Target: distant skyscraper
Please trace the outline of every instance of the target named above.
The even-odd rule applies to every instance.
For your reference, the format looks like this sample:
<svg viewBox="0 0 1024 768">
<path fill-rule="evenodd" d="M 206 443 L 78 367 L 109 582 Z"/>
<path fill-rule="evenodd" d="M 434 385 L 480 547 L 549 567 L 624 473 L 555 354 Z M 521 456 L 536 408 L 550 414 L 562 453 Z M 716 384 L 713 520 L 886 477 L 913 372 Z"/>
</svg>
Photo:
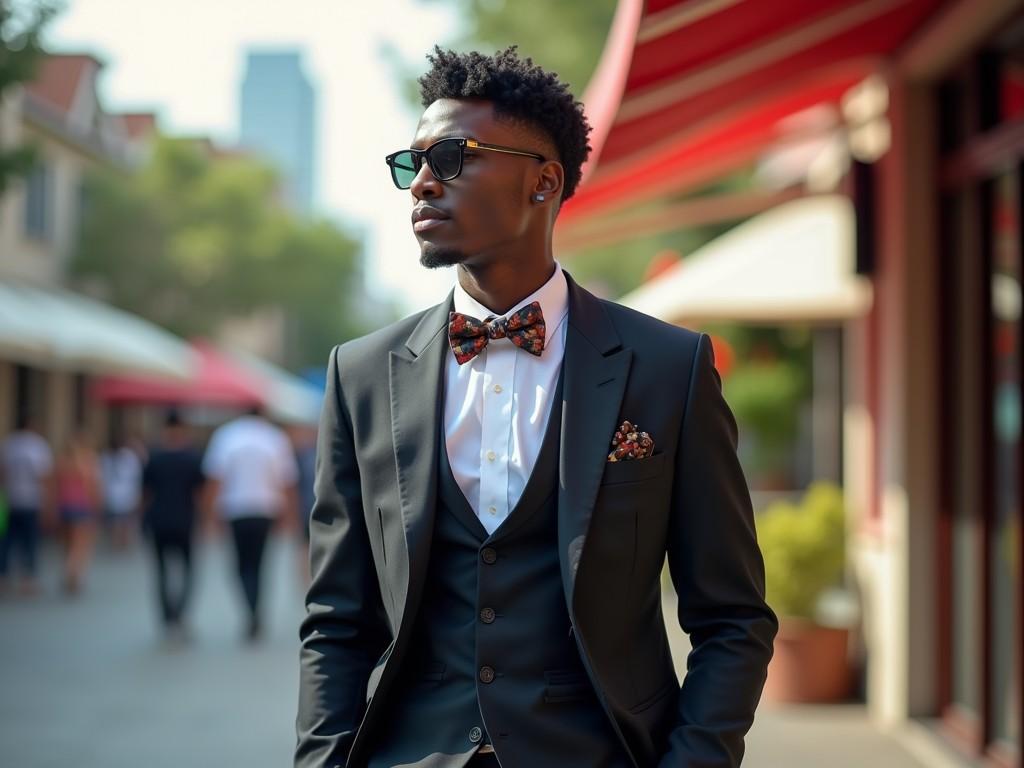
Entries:
<svg viewBox="0 0 1024 768">
<path fill-rule="evenodd" d="M 303 71 L 301 51 L 250 51 L 247 56 L 246 72 L 242 86 L 240 137 L 242 145 L 263 155 L 275 165 L 283 176 L 285 200 L 297 210 L 309 212 L 313 205 L 314 131 L 315 98 L 313 87 Z"/>
</svg>

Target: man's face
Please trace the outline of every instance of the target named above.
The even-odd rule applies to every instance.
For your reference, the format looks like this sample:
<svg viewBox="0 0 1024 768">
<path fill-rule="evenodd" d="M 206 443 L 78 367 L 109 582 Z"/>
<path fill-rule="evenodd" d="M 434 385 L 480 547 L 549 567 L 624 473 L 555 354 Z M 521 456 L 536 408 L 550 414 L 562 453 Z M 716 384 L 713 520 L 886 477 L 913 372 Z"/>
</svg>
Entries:
<svg viewBox="0 0 1024 768">
<path fill-rule="evenodd" d="M 541 163 L 533 158 L 465 148 L 462 173 L 446 183 L 438 181 L 424 162 L 410 188 L 414 204 L 414 231 L 421 248 L 420 263 L 430 268 L 465 263 L 485 263 L 507 251 L 507 247 L 522 239 L 529 225 L 541 213 L 531 204 L 532 192 Z M 495 119 L 491 102 L 442 99 L 430 104 L 420 120 L 411 148 L 425 149 L 442 138 L 459 137 L 518 149 L 551 157 L 551 149 L 525 128 L 508 121 Z"/>
</svg>

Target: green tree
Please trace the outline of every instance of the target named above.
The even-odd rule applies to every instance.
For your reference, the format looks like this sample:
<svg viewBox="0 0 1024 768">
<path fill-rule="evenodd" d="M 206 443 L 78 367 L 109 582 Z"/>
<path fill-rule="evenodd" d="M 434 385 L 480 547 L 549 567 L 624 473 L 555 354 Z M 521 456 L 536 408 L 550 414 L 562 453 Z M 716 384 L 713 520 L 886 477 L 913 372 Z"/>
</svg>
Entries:
<svg viewBox="0 0 1024 768">
<path fill-rule="evenodd" d="M 246 156 L 213 156 L 194 141 L 162 138 L 156 141 L 149 162 L 134 175 L 104 170 L 89 176 L 86 187 L 86 207 L 77 254 L 71 270 L 81 285 L 103 294 L 107 300 L 185 336 L 212 335 L 224 321 L 262 309 L 279 308 L 285 312 L 289 338 L 286 364 L 292 367 L 322 363 L 331 345 L 365 330 L 352 307 L 358 275 L 358 244 L 330 222 L 297 219 L 278 203 L 279 182 L 274 172 Z"/>
<path fill-rule="evenodd" d="M 548 0 L 444 0 L 457 7 L 467 26 L 460 38 L 448 43 L 459 49 L 496 49 L 515 44 L 519 46 L 520 53 L 529 56 L 546 69 L 556 72 L 562 80 L 568 83 L 577 97 L 581 96 L 600 58 L 618 0 L 561 0 L 554 2 Z"/>
<path fill-rule="evenodd" d="M 0 107 L 16 86 L 31 81 L 44 55 L 40 42 L 40 37 L 47 23 L 57 11 L 56 7 L 48 3 L 39 2 L 15 3 L 10 0 L 0 0 Z M 9 146 L 0 131 L 0 197 L 4 194 L 12 179 L 30 170 L 35 158 L 34 148 L 30 145 Z"/>
</svg>

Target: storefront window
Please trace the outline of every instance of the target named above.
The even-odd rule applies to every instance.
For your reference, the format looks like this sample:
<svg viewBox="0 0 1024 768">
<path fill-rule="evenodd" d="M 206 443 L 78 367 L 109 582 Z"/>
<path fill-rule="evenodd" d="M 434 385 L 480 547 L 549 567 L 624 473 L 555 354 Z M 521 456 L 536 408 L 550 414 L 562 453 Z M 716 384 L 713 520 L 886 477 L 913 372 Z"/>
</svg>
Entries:
<svg viewBox="0 0 1024 768">
<path fill-rule="evenodd" d="M 1021 649 L 1024 645 L 1020 616 L 1022 574 L 1020 545 L 1021 505 L 1021 279 L 1021 203 L 1018 174 L 1014 172 L 1002 175 L 995 180 L 992 210 L 992 255 L 990 281 L 992 315 L 990 352 L 992 357 L 993 513 L 990 548 L 990 583 L 992 607 L 991 657 L 994 668 L 991 688 L 992 738 L 1020 745 L 1020 691 L 1016 683 L 1020 678 Z"/>
<path fill-rule="evenodd" d="M 951 695 L 959 716 L 971 719 L 981 718 L 983 689 L 980 683 L 982 650 L 979 628 L 983 623 L 983 598 L 982 517 L 978 503 L 983 471 L 981 459 L 984 431 L 981 427 L 981 383 L 978 373 L 980 358 L 978 343 L 983 284 L 977 260 L 971 257 L 978 230 L 974 219 L 977 210 L 969 193 L 962 191 L 944 195 L 941 218 L 942 241 L 950 250 L 948 265 L 950 276 L 949 312 L 952 316 L 948 324 L 950 360 L 967 364 L 951 364 L 948 370 L 950 399 L 951 444 L 958 447 L 951 483 L 953 498 L 951 550 Z"/>
<path fill-rule="evenodd" d="M 994 42 L 992 53 L 993 61 L 995 89 L 993 96 L 997 103 L 994 118 L 995 124 L 1011 122 L 1024 118 L 1024 18 L 1019 18 L 1004 29 Z"/>
</svg>

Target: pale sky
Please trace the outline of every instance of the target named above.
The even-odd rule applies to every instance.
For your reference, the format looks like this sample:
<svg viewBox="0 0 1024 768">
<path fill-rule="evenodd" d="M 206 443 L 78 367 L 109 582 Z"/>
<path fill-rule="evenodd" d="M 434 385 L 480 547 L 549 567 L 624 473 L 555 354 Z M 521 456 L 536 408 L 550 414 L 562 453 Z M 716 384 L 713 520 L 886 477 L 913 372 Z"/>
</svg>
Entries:
<svg viewBox="0 0 1024 768">
<path fill-rule="evenodd" d="M 317 170 L 314 189 L 318 212 L 343 223 L 350 222 L 364 235 L 365 260 L 372 293 L 396 299 L 407 313 L 441 300 L 455 279 L 452 270 L 427 271 L 418 264 L 418 248 L 409 224 L 410 194 L 394 189 L 382 157 L 410 143 L 419 113 L 402 98 L 399 74 L 382 50 L 392 48 L 416 71 L 426 66 L 425 55 L 436 42 L 443 44 L 456 38 L 460 27 L 448 3 L 410 0 L 376 0 L 371 4 L 346 0 L 67 0 L 64 9 L 51 23 L 46 43 L 56 51 L 92 53 L 107 63 L 100 79 L 100 96 L 109 111 L 157 111 L 163 131 L 173 134 L 206 134 L 229 145 L 237 140 L 241 84 L 247 48 L 303 48 L 305 69 L 317 92 Z"/>
</svg>

